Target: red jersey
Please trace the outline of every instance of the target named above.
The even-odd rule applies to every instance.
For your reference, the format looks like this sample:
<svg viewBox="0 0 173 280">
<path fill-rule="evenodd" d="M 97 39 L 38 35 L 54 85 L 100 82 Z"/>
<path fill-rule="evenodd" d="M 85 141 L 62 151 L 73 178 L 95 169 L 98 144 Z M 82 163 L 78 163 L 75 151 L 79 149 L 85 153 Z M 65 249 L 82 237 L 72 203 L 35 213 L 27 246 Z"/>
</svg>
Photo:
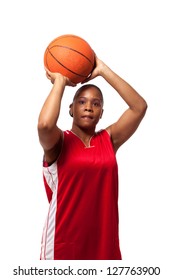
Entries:
<svg viewBox="0 0 173 280">
<path fill-rule="evenodd" d="M 101 130 L 94 135 L 90 140 L 90 144 L 87 148 L 80 138 L 71 131 L 65 131 L 64 135 L 62 151 L 57 161 L 50 166 L 44 163 L 43 172 L 44 183 L 50 205 L 46 221 L 43 232 L 41 254 L 41 260 L 121 260 L 121 255 L 119 245 L 118 222 L 118 169 L 115 155 L 110 137 L 106 130 Z"/>
</svg>

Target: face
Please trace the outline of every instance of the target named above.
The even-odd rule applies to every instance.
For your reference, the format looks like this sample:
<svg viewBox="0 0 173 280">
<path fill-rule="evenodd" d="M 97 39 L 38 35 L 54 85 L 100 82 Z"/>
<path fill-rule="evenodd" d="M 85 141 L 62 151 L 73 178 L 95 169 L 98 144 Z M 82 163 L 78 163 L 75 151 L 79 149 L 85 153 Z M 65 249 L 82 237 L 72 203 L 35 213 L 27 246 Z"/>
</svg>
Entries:
<svg viewBox="0 0 173 280">
<path fill-rule="evenodd" d="M 73 115 L 73 124 L 74 124 L 82 128 L 95 128 L 95 127 L 99 120 L 102 116 L 103 110 L 103 101 L 100 93 L 97 88 L 92 87 L 88 87 L 90 88 L 85 89 L 78 94 L 75 98 L 70 110 Z"/>
</svg>

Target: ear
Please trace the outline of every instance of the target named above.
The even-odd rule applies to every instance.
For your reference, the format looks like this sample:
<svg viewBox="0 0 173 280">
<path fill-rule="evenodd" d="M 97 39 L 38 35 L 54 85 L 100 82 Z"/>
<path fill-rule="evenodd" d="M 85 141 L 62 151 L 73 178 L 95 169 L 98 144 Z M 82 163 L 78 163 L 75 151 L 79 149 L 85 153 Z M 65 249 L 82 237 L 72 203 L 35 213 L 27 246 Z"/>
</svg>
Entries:
<svg viewBox="0 0 173 280">
<path fill-rule="evenodd" d="M 69 113 L 71 117 L 73 117 L 72 106 L 72 104 L 70 104 L 69 107 Z"/>
<path fill-rule="evenodd" d="M 100 115 L 100 118 L 101 120 L 104 110 L 103 108 Z"/>
</svg>

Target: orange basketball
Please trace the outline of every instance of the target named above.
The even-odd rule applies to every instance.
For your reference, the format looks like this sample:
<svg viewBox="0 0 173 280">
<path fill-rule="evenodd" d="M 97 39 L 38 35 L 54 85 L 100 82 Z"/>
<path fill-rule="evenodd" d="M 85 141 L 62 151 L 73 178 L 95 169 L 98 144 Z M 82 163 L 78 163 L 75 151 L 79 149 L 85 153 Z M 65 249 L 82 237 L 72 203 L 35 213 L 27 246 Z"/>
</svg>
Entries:
<svg viewBox="0 0 173 280">
<path fill-rule="evenodd" d="M 67 34 L 68 35 L 63 35 L 56 38 L 49 44 L 45 51 L 44 56 L 44 64 L 47 69 L 52 72 L 58 72 L 67 77 L 73 82 L 77 84 L 85 80 L 92 71 L 94 67 L 95 60 L 95 56 L 94 52 L 90 46 L 85 40 L 80 37 L 75 35 Z"/>
</svg>

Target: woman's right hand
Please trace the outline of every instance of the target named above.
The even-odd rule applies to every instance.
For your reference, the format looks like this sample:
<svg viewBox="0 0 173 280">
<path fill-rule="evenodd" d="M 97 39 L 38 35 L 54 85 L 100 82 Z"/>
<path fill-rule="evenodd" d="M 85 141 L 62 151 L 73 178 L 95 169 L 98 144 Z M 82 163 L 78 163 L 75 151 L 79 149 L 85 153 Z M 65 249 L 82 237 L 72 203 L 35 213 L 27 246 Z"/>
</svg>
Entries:
<svg viewBox="0 0 173 280">
<path fill-rule="evenodd" d="M 53 85 L 55 81 L 55 80 L 61 78 L 64 80 L 65 86 L 70 86 L 74 87 L 77 85 L 72 82 L 71 81 L 68 77 L 64 76 L 61 74 L 57 72 L 58 73 L 54 72 L 49 71 L 45 66 L 46 76 L 46 77 L 50 80 Z"/>
</svg>

